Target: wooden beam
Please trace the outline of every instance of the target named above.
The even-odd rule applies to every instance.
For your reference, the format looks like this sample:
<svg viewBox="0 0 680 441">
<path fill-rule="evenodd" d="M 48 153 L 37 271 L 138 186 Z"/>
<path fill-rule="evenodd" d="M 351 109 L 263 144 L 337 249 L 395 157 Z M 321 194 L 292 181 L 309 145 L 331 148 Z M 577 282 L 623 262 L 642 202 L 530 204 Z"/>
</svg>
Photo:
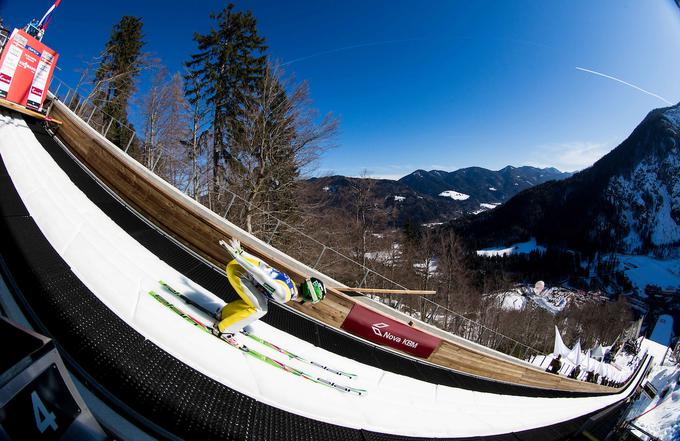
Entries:
<svg viewBox="0 0 680 441">
<path fill-rule="evenodd" d="M 35 111 L 26 108 L 20 105 L 4 99 L 0 99 L 0 106 L 38 119 L 50 122 L 60 125 L 62 125 L 62 121 L 54 119 Z"/>
<path fill-rule="evenodd" d="M 433 290 L 420 290 L 398 289 L 387 289 L 365 288 L 343 287 L 332 287 L 336 290 L 342 292 L 357 292 L 375 294 L 384 294 L 407 295 L 433 295 L 437 292 Z"/>
</svg>

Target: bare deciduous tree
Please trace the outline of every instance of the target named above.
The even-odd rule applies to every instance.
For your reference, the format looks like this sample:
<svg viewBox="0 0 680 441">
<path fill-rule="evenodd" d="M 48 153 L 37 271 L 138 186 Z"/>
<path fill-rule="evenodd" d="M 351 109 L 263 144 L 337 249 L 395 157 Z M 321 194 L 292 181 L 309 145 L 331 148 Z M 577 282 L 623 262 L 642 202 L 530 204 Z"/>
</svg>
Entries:
<svg viewBox="0 0 680 441">
<path fill-rule="evenodd" d="M 336 131 L 338 123 L 336 118 L 329 114 L 319 123 L 315 122 L 316 113 L 310 106 L 309 91 L 306 83 L 295 84 L 288 78 L 284 78 L 283 73 L 277 66 L 269 64 L 254 94 L 240 96 L 240 108 L 236 117 L 231 120 L 229 129 L 232 136 L 233 144 L 225 155 L 227 164 L 227 187 L 243 198 L 242 215 L 246 229 L 250 232 L 261 232 L 271 226 L 266 225 L 269 218 L 265 213 L 287 221 L 295 214 L 297 180 L 307 167 L 318 158 L 319 154 L 329 147 L 328 141 Z"/>
<path fill-rule="evenodd" d="M 160 69 L 154 78 L 151 87 L 141 100 L 141 110 L 143 121 L 143 127 L 142 162 L 146 167 L 162 176 L 178 188 L 187 187 L 188 173 L 184 157 L 185 153 L 182 143 L 188 136 L 188 106 L 185 100 L 181 76 L 177 73 L 169 78 L 166 69 Z"/>
<path fill-rule="evenodd" d="M 185 92 L 189 98 L 190 112 L 190 134 L 189 139 L 184 141 L 183 143 L 187 151 L 187 155 L 191 163 L 191 175 L 189 181 L 189 193 L 194 199 L 198 201 L 202 191 L 200 166 L 202 155 L 207 151 L 207 147 L 210 142 L 210 130 L 203 128 L 205 124 L 205 120 L 209 113 L 204 96 L 206 87 L 195 72 L 188 72 L 185 76 L 185 80 L 187 84 Z M 206 171 L 205 176 L 209 173 Z"/>
<path fill-rule="evenodd" d="M 363 170 L 360 175 L 359 179 L 350 180 L 349 190 L 353 213 L 349 227 L 352 252 L 350 255 L 364 266 L 370 265 L 367 259 L 367 254 L 370 250 L 373 237 L 370 233 L 375 233 L 376 227 L 382 223 L 384 217 L 384 213 L 381 207 L 376 206 L 374 191 L 376 180 L 370 178 L 368 170 Z"/>
</svg>

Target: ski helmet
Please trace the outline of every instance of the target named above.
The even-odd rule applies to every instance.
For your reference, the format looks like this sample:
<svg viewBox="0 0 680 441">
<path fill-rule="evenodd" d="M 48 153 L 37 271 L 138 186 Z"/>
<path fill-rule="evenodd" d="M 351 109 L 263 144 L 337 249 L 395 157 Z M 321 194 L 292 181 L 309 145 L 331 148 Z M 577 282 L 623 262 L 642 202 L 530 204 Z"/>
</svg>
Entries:
<svg viewBox="0 0 680 441">
<path fill-rule="evenodd" d="M 314 304 L 319 302 L 325 297 L 326 293 L 326 289 L 322 281 L 318 279 L 314 278 L 310 278 L 303 282 L 301 286 L 301 293 L 303 300 L 308 301 Z"/>
</svg>

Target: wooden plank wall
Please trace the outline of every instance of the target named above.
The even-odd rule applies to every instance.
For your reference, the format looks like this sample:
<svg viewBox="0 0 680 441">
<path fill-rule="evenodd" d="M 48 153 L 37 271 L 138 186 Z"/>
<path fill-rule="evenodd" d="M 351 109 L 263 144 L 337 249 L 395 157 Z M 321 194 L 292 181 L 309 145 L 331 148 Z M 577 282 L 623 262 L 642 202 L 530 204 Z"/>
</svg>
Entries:
<svg viewBox="0 0 680 441">
<path fill-rule="evenodd" d="M 249 251 L 285 271 L 298 282 L 305 279 L 299 268 L 284 259 L 272 256 L 264 245 L 253 240 L 241 230 L 233 227 L 218 216 L 198 206 L 191 200 L 170 187 L 127 156 L 70 112 L 62 103 L 56 101 L 51 111 L 52 116 L 60 119 L 63 123 L 58 129 L 57 134 L 88 167 L 113 190 L 162 229 L 218 266 L 224 267 L 230 258 L 218 243 L 220 239 L 233 236 L 239 239 Z M 489 353 L 451 341 L 444 340 L 428 359 L 432 363 L 482 377 L 515 384 L 550 389 L 589 392 L 601 392 L 616 393 L 616 389 L 578 381 L 547 373 L 540 369 L 493 356 Z M 338 329 L 355 303 L 352 298 L 336 290 L 330 289 L 325 300 L 315 305 L 290 302 L 290 306 L 302 313 Z"/>
</svg>

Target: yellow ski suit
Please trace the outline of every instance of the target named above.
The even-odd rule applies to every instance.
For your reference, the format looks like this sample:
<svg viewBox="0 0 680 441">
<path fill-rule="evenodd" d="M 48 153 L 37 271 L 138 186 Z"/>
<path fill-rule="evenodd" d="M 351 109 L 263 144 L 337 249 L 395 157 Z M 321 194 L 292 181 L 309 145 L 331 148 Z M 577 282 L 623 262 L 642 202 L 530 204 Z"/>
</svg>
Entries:
<svg viewBox="0 0 680 441">
<path fill-rule="evenodd" d="M 235 240 L 230 244 L 225 246 L 235 258 L 228 263 L 225 270 L 229 281 L 239 295 L 241 299 L 230 302 L 221 309 L 219 316 L 218 331 L 224 333 L 236 333 L 252 322 L 264 316 L 267 312 L 267 303 L 270 298 L 278 303 L 285 303 L 297 297 L 297 288 L 288 276 L 278 271 L 256 257 L 244 251 Z"/>
</svg>

